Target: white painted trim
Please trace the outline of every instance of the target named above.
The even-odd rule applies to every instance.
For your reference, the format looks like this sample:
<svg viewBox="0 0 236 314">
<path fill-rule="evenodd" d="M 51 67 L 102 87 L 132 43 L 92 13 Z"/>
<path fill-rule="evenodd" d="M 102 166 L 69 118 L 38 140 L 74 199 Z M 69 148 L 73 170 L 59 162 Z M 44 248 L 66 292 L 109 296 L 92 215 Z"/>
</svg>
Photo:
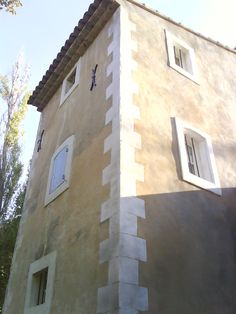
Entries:
<svg viewBox="0 0 236 314">
<path fill-rule="evenodd" d="M 106 112 L 105 124 L 112 123 L 112 133 L 104 140 L 104 153 L 111 151 L 111 162 L 103 171 L 102 184 L 110 184 L 110 198 L 102 204 L 101 213 L 101 223 L 109 219 L 109 238 L 100 243 L 100 263 L 108 262 L 109 268 L 107 286 L 98 289 L 98 300 L 97 313 L 138 314 L 138 311 L 148 311 L 148 292 L 147 288 L 139 286 L 139 261 L 147 261 L 146 240 L 137 236 L 138 222 L 138 217 L 145 218 L 145 205 L 144 200 L 137 198 L 136 181 L 144 181 L 144 166 L 135 161 L 136 149 L 141 149 L 141 136 L 134 130 L 135 120 L 140 118 L 139 108 L 133 104 L 134 93 L 138 93 L 138 87 L 133 80 L 133 72 L 138 66 L 133 59 L 132 52 L 137 50 L 137 44 L 131 36 L 131 32 L 135 32 L 136 26 L 129 19 L 128 13 L 122 5 L 114 14 L 108 32 L 108 36 L 112 36 L 112 42 L 108 45 L 107 55 L 113 54 L 112 62 L 107 67 L 107 76 L 112 75 L 112 81 L 106 90 L 106 99 L 111 97 L 113 106 Z"/>
<path fill-rule="evenodd" d="M 168 62 L 170 67 L 171 67 L 183 75 L 187 77 L 197 83 L 198 83 L 198 79 L 196 62 L 194 49 L 191 47 L 181 39 L 175 36 L 171 33 L 169 31 L 165 30 L 166 39 L 168 56 Z M 184 69 L 176 64 L 174 54 L 174 48 L 173 48 L 175 44 L 176 44 L 182 47 L 188 52 L 191 66 L 192 70 L 191 68 L 192 74 L 191 72 Z"/>
<path fill-rule="evenodd" d="M 218 195 L 222 195 L 215 159 L 211 140 L 210 136 L 203 132 L 193 127 L 189 124 L 175 117 L 175 122 L 177 134 L 179 153 L 181 166 L 182 176 L 183 180 L 193 184 L 197 186 L 210 191 Z M 207 157 L 206 164 L 210 172 L 213 179 L 212 182 L 204 179 L 193 174 L 189 172 L 188 162 L 187 151 L 186 153 L 184 134 L 185 130 L 199 136 L 203 139 Z"/>
<path fill-rule="evenodd" d="M 74 135 L 72 135 L 63 142 L 56 150 L 53 155 L 51 159 L 49 173 L 45 198 L 45 206 L 52 201 L 57 197 L 69 187 L 70 180 L 70 176 L 72 160 L 73 151 L 74 139 Z M 51 193 L 49 193 L 50 191 L 50 187 L 53 169 L 54 160 L 58 153 L 66 146 L 68 146 L 69 150 L 67 157 L 65 169 L 65 179 L 63 183 Z"/>
<path fill-rule="evenodd" d="M 63 104 L 68 97 L 73 91 L 79 83 L 80 76 L 81 58 L 79 60 L 72 69 L 69 73 L 64 80 L 62 84 L 61 96 L 60 101 L 60 107 Z M 72 87 L 66 92 L 65 93 L 67 81 L 68 77 L 72 74 L 72 72 L 76 69 L 75 81 Z"/>
<path fill-rule="evenodd" d="M 126 314 L 137 314 L 141 311 L 147 311 L 146 302 L 148 298 L 148 292 L 146 288 L 135 285 L 124 283 L 115 283 L 99 289 L 98 294 L 98 309 L 97 313 Z"/>
<path fill-rule="evenodd" d="M 52 299 L 53 295 L 54 279 L 55 275 L 56 259 L 56 253 L 55 251 L 37 260 L 30 265 L 28 276 L 27 285 L 25 304 L 24 314 L 49 314 L 50 312 Z M 45 303 L 41 304 L 42 305 L 33 306 L 30 304 L 31 300 L 32 287 L 33 281 L 33 275 L 41 270 L 48 267 L 48 272 L 46 292 Z"/>
</svg>

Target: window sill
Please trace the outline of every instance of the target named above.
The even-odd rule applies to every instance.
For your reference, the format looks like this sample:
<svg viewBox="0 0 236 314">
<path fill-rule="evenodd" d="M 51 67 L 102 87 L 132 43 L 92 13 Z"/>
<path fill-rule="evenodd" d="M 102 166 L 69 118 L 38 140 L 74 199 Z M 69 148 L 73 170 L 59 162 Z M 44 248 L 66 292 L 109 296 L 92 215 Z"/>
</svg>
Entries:
<svg viewBox="0 0 236 314">
<path fill-rule="evenodd" d="M 169 64 L 169 68 L 170 67 L 179 73 L 191 80 L 197 84 L 200 85 L 197 76 L 192 74 L 179 66 L 175 64 Z"/>
<path fill-rule="evenodd" d="M 183 176 L 183 180 L 189 183 L 195 185 L 193 186 L 199 187 L 201 188 L 209 191 L 220 196 L 222 195 L 222 193 L 221 188 L 214 183 L 206 180 L 197 176 L 194 175 L 189 172 L 185 173 L 183 173 L 182 178 Z"/>
<path fill-rule="evenodd" d="M 44 206 L 46 206 L 50 203 L 66 190 L 69 188 L 69 181 L 65 181 L 64 183 L 59 186 L 56 190 L 51 193 L 46 195 L 45 200 Z"/>
</svg>

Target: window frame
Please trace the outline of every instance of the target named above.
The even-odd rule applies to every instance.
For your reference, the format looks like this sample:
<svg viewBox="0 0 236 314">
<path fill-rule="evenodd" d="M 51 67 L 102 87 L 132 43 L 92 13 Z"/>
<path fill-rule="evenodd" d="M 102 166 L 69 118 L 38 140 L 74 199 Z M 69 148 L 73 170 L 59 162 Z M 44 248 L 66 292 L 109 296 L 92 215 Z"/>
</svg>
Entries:
<svg viewBox="0 0 236 314">
<path fill-rule="evenodd" d="M 79 83 L 80 73 L 80 58 L 79 60 L 71 70 L 68 74 L 63 81 L 62 86 L 61 94 L 60 105 L 61 106 L 65 101 L 68 97 L 74 90 Z M 73 85 L 66 91 L 67 83 L 68 79 L 75 70 L 75 81 Z"/>
<path fill-rule="evenodd" d="M 32 281 L 34 286 L 34 290 L 35 290 L 31 299 L 35 298 L 34 299 L 34 305 L 40 305 L 45 303 L 46 294 L 47 286 L 48 271 L 48 267 L 46 267 L 38 272 L 34 273 L 32 277 L 33 278 Z"/>
<path fill-rule="evenodd" d="M 73 135 L 68 138 L 58 147 L 54 153 L 51 158 L 49 172 L 47 186 L 45 200 L 45 206 L 51 202 L 67 189 L 69 187 L 72 158 L 73 152 L 74 139 L 74 135 Z M 65 162 L 64 173 L 64 182 L 58 186 L 51 193 L 50 190 L 54 167 L 54 161 L 57 156 L 65 147 L 68 147 L 68 154 Z"/>
<path fill-rule="evenodd" d="M 53 294 L 54 283 L 56 263 L 56 257 L 57 255 L 55 251 L 37 260 L 30 264 L 28 275 L 27 284 L 25 303 L 24 314 L 50 314 L 51 305 Z M 34 275 L 47 268 L 48 269 L 47 276 L 46 293 L 45 298 L 45 302 L 37 305 L 32 304 L 32 299 L 34 298 L 33 293 L 34 295 Z"/>
<path fill-rule="evenodd" d="M 168 65 L 175 70 L 193 81 L 197 83 L 198 83 L 198 78 L 196 62 L 195 53 L 193 48 L 191 47 L 181 39 L 175 36 L 170 32 L 166 30 L 165 30 L 167 49 L 168 61 Z M 188 58 L 189 68 L 191 65 L 191 71 L 184 68 L 176 64 L 175 58 L 174 47 L 176 46 L 177 46 L 179 50 L 181 48 L 187 53 L 187 57 L 184 58 Z"/>
<path fill-rule="evenodd" d="M 175 122 L 179 153 L 181 169 L 182 179 L 187 182 L 199 187 L 212 192 L 218 195 L 222 195 L 219 178 L 217 170 L 216 163 L 214 155 L 213 148 L 210 136 L 204 132 L 203 132 L 178 118 L 174 118 Z M 206 157 L 206 164 L 203 164 L 200 160 L 202 169 L 206 169 L 208 173 L 210 173 L 212 180 L 209 180 L 191 173 L 189 169 L 188 158 L 185 141 L 185 135 L 186 133 L 196 138 L 198 137 L 201 138 L 201 150 L 203 150 Z"/>
</svg>

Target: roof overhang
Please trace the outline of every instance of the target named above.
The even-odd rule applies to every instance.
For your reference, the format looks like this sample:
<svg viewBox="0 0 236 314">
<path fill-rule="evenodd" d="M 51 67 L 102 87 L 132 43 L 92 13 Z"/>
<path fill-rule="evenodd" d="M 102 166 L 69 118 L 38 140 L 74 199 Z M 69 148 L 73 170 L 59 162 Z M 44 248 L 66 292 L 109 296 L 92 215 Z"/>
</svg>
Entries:
<svg viewBox="0 0 236 314">
<path fill-rule="evenodd" d="M 79 58 L 79 57 L 83 55 L 87 49 L 120 5 L 118 0 L 95 0 L 89 7 L 88 11 L 84 15 L 58 54 L 29 99 L 28 104 L 31 104 L 37 107 L 37 110 L 41 112 L 47 104 L 62 82 L 65 77 L 69 72 Z M 218 46 L 236 54 L 235 50 L 200 34 L 181 24 L 176 22 L 155 10 L 152 9 L 136 0 L 125 0 L 153 14 L 158 16 L 179 27 L 182 28 L 191 33 Z"/>
<path fill-rule="evenodd" d="M 89 7 L 88 11 L 87 11 L 74 29 L 69 38 L 65 43 L 58 54 L 29 99 L 27 103 L 36 106 L 38 111 L 42 111 L 58 88 L 61 84 L 67 73 L 69 72 L 76 62 L 85 52 L 97 36 L 101 30 L 119 6 L 118 2 L 115 0 L 95 0 Z"/>
</svg>

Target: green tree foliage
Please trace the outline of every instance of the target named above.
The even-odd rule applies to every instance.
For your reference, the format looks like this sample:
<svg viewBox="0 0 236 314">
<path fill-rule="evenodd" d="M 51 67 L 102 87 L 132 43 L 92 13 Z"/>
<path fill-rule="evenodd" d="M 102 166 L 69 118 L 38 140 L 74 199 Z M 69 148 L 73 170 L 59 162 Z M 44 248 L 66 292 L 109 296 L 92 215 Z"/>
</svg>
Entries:
<svg viewBox="0 0 236 314">
<path fill-rule="evenodd" d="M 7 286 L 14 249 L 17 233 L 22 211 L 24 202 L 27 184 L 27 180 L 22 186 L 20 190 L 18 191 L 10 218 L 0 225 L 0 247 L 1 251 L 0 256 L 0 312 L 1 314 L 4 301 L 5 294 L 5 290 Z"/>
<path fill-rule="evenodd" d="M 0 259 L 0 283 L 1 281 L 0 288 L 0 313 L 2 313 L 2 309 L 4 301 L 5 293 L 9 276 L 12 258 L 18 228 L 19 218 L 11 220 L 10 220 L 6 222 L 2 225 L 0 227 L 0 246 L 1 250 Z"/>
<path fill-rule="evenodd" d="M 17 0 L 0 0 L 0 10 L 4 9 L 8 12 L 14 15 L 16 14 L 16 9 L 17 7 L 21 7 L 22 5 L 21 1 Z"/>
<path fill-rule="evenodd" d="M 4 299 L 5 291 L 7 285 L 17 232 L 25 195 L 26 187 L 26 182 L 22 185 L 19 183 L 23 169 L 23 165 L 20 160 L 21 149 L 20 146 L 20 141 L 22 134 L 20 127 L 26 112 L 27 102 L 29 95 L 26 88 L 26 84 L 28 80 L 28 68 L 24 63 L 20 57 L 14 65 L 11 74 L 6 76 L 0 76 L 0 94 L 2 101 L 0 108 L 0 184 L 0 312 L 1 314 Z"/>
<path fill-rule="evenodd" d="M 19 159 L 21 151 L 19 143 L 19 140 L 22 134 L 20 130 L 20 125 L 25 115 L 26 111 L 29 94 L 26 89 L 26 84 L 28 80 L 28 67 L 23 62 L 20 57 L 13 67 L 11 74 L 7 76 L 0 76 L 0 95 L 5 106 L 5 112 L 2 113 L 0 123 L 0 221 L 4 221 L 9 215 L 10 208 L 13 204 L 19 185 L 19 180 L 22 174 L 23 166 Z"/>
</svg>

